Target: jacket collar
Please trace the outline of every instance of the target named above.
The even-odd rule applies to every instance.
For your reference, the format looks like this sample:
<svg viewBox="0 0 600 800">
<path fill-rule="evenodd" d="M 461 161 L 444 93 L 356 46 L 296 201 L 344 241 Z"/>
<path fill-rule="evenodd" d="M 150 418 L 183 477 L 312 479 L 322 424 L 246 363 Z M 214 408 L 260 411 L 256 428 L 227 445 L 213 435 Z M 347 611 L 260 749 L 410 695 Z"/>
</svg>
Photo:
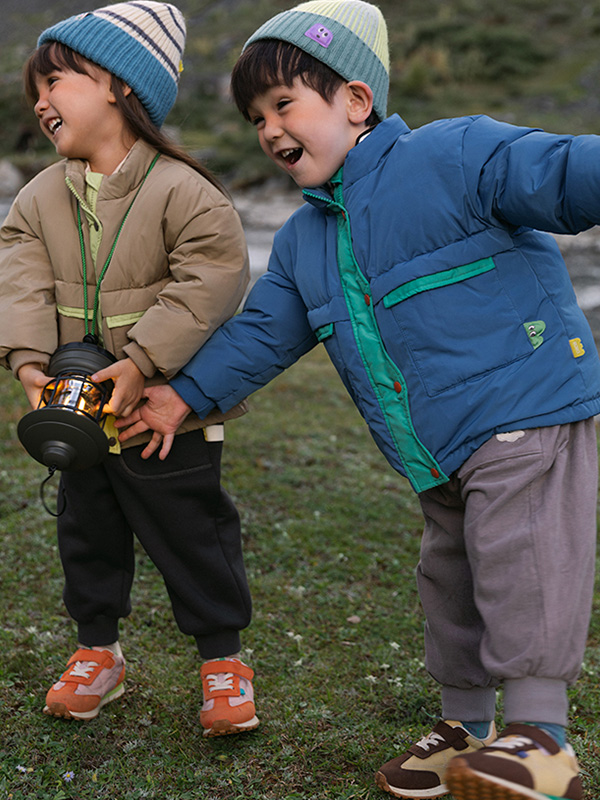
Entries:
<svg viewBox="0 0 600 800">
<path fill-rule="evenodd" d="M 128 195 L 131 191 L 135 190 L 143 179 L 157 151 L 139 138 L 116 173 L 104 176 L 100 187 L 99 198 L 106 199 L 118 199 Z M 65 177 L 71 180 L 74 186 L 81 196 L 85 196 L 85 162 L 77 159 L 66 160 Z"/>
<path fill-rule="evenodd" d="M 394 114 L 379 124 L 353 148 L 349 151 L 343 166 L 343 187 L 347 188 L 371 172 L 395 144 L 399 136 L 411 132 L 409 128 L 399 115 Z M 323 186 L 313 189 L 307 189 L 303 191 L 304 198 L 310 203 L 318 207 L 330 205 L 332 201 L 331 192 L 327 186 Z"/>
</svg>

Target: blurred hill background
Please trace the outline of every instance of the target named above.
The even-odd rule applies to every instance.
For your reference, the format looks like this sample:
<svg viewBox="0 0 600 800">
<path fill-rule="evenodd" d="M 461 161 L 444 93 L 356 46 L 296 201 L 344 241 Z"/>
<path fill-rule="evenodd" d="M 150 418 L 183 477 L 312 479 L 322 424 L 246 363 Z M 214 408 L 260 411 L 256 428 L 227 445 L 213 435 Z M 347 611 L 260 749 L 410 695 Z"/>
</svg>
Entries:
<svg viewBox="0 0 600 800">
<path fill-rule="evenodd" d="M 484 112 L 500 119 L 561 132 L 595 132 L 600 129 L 600 101 L 598 89 L 600 74 L 600 0 L 378 0 L 388 22 L 392 57 L 390 112 L 398 111 L 412 128 L 437 117 Z M 166 122 L 181 142 L 193 152 L 201 156 L 235 189 L 257 184 L 275 173 L 259 152 L 252 127 L 242 120 L 228 98 L 228 75 L 245 40 L 266 18 L 294 6 L 296 2 L 265 0 L 179 0 L 189 27 L 180 94 Z M 21 95 L 21 68 L 42 29 L 69 15 L 93 9 L 102 3 L 83 0 L 3 0 L 0 30 L 0 158 L 9 158 L 27 177 L 55 155 L 52 148 L 38 130 L 33 114 Z"/>
</svg>

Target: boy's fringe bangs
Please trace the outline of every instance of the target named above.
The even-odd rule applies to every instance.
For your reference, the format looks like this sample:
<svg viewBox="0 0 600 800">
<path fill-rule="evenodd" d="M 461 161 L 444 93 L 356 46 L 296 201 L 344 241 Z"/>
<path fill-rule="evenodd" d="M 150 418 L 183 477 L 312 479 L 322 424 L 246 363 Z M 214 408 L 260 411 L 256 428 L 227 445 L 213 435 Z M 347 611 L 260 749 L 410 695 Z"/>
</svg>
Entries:
<svg viewBox="0 0 600 800">
<path fill-rule="evenodd" d="M 339 85 L 344 79 L 328 67 L 294 45 L 280 40 L 261 40 L 251 44 L 241 55 L 233 70 L 231 81 L 232 96 L 239 110 L 246 119 L 250 119 L 248 112 L 253 100 L 275 86 L 280 85 L 291 86 L 296 78 L 300 77 L 305 84 L 329 100 Z"/>
<path fill-rule="evenodd" d="M 84 57 L 62 43 L 56 42 L 50 42 L 42 45 L 32 53 L 24 67 L 23 76 L 25 92 L 29 101 L 35 104 L 38 98 L 36 82 L 39 76 L 46 76 L 54 71 L 67 69 L 82 74 L 88 74 L 90 62 Z"/>
</svg>

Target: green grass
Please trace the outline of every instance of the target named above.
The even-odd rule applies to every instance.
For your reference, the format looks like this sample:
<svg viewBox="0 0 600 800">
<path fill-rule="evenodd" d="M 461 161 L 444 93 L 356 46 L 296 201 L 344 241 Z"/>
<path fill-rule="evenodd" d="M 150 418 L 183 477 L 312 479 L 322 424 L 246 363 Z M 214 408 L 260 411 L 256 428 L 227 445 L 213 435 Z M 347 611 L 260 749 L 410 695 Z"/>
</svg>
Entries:
<svg viewBox="0 0 600 800">
<path fill-rule="evenodd" d="M 200 701 L 199 659 L 192 642 L 176 630 L 162 581 L 142 550 L 138 551 L 132 615 L 122 626 L 122 641 L 129 667 L 126 693 L 88 724 L 51 719 L 41 713 L 46 690 L 61 671 L 74 646 L 74 629 L 61 604 L 62 577 L 55 544 L 54 522 L 39 504 L 38 489 L 46 471 L 24 454 L 16 438 L 16 422 L 27 408 L 16 383 L 7 373 L 0 374 L 0 515 L 0 600 L 3 611 L 0 632 L 0 799 L 73 800 L 154 798 L 184 800 L 382 800 L 386 796 L 372 784 L 374 770 L 431 727 L 439 711 L 437 688 L 422 666 L 422 617 L 414 582 L 422 521 L 416 498 L 379 455 L 320 347 L 251 399 L 252 413 L 228 426 L 223 481 L 236 500 L 243 519 L 246 561 L 255 607 L 253 623 L 243 636 L 245 656 L 255 669 L 261 727 L 252 734 L 205 741 L 198 722 Z M 586 800 L 599 797 L 600 643 L 599 590 L 582 679 L 572 693 L 572 738 L 586 776 Z"/>
</svg>

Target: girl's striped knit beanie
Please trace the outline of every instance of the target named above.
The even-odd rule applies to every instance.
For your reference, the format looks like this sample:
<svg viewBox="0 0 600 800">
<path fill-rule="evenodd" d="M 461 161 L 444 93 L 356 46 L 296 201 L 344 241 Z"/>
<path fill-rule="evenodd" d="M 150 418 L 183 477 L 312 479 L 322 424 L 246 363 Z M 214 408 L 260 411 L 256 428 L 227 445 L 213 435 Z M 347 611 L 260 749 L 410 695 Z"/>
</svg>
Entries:
<svg viewBox="0 0 600 800">
<path fill-rule="evenodd" d="M 244 49 L 253 42 L 266 39 L 274 39 L 291 43 L 327 65 L 347 81 L 360 80 L 370 87 L 374 95 L 374 109 L 382 121 L 386 116 L 389 81 L 389 58 L 387 28 L 384 18 L 379 8 L 362 0 L 309 0 L 270 19 L 257 30 L 246 43 Z"/>
<path fill-rule="evenodd" d="M 152 121 L 160 127 L 176 99 L 186 34 L 185 20 L 180 10 L 171 4 L 147 0 L 133 0 L 103 7 L 93 11 L 76 15 L 54 25 L 43 32 L 38 40 L 38 46 L 53 41 L 60 42 L 122 80 L 131 88 L 147 111 Z"/>
</svg>

